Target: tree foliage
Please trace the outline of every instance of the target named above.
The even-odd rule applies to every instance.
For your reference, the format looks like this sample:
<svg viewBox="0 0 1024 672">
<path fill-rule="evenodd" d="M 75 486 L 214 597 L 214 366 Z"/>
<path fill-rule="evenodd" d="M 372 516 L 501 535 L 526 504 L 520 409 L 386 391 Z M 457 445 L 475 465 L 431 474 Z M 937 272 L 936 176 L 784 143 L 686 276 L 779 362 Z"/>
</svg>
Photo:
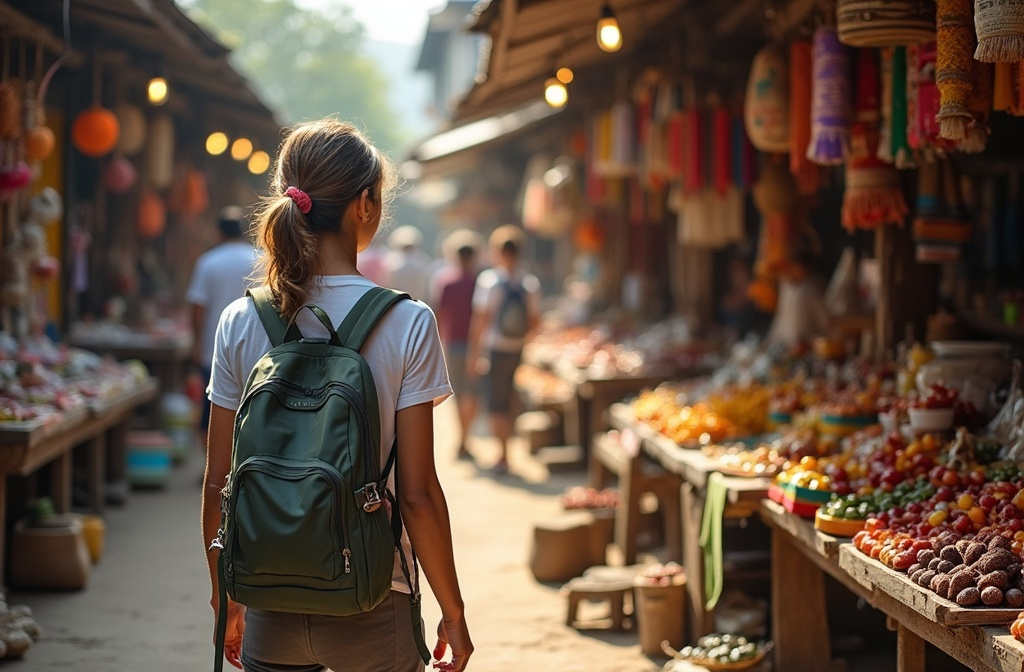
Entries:
<svg viewBox="0 0 1024 672">
<path fill-rule="evenodd" d="M 379 148 L 392 154 L 402 146 L 403 139 L 398 117 L 390 107 L 387 98 L 388 81 L 374 62 L 360 52 L 365 33 L 349 6 L 331 3 L 315 10 L 301 7 L 293 0 L 183 0 L 182 5 L 192 18 L 233 51 L 232 64 L 249 79 L 261 96 L 287 124 L 334 115 L 365 130 Z"/>
</svg>

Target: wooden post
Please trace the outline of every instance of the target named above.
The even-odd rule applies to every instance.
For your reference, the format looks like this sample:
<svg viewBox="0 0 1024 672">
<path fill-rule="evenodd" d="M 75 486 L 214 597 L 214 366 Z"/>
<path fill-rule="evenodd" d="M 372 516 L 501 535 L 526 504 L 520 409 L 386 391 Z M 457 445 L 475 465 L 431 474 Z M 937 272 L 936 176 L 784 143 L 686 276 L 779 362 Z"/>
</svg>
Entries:
<svg viewBox="0 0 1024 672">
<path fill-rule="evenodd" d="M 926 644 L 924 639 L 901 623 L 897 627 L 897 672 L 925 672 Z"/>
<path fill-rule="evenodd" d="M 879 301 L 876 311 L 876 340 L 877 352 L 882 355 L 893 351 L 895 345 L 904 335 L 904 325 L 913 324 L 915 339 L 925 341 L 927 317 L 934 312 L 937 305 L 939 281 L 941 266 L 933 264 L 918 264 L 915 255 L 915 246 L 909 227 L 880 226 L 875 233 L 875 255 L 879 265 Z"/>
<path fill-rule="evenodd" d="M 827 613 L 824 572 L 800 551 L 786 533 L 772 530 L 772 568 L 771 603 L 775 670 L 828 670 L 831 662 L 830 632 Z"/>
</svg>

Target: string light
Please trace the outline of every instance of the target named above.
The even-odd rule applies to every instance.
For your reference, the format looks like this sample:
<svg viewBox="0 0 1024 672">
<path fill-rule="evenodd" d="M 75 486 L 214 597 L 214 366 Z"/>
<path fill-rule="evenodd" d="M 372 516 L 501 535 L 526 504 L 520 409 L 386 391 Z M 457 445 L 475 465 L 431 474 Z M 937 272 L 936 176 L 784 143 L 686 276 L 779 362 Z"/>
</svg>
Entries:
<svg viewBox="0 0 1024 672">
<path fill-rule="evenodd" d="M 556 77 L 550 77 L 545 82 L 544 99 L 552 108 L 561 108 L 567 103 L 568 93 L 565 84 Z"/>
<path fill-rule="evenodd" d="M 252 154 L 253 148 L 252 142 L 246 138 L 238 138 L 231 144 L 231 157 L 237 161 L 242 161 L 247 159 Z"/>
<path fill-rule="evenodd" d="M 229 141 L 227 135 L 219 130 L 210 134 L 206 140 L 206 150 L 210 155 L 217 156 L 223 154 L 227 149 L 229 145 Z"/>
<path fill-rule="evenodd" d="M 609 3 L 605 2 L 601 10 L 601 14 L 597 24 L 597 42 L 600 49 L 606 52 L 615 52 L 622 48 L 622 34 L 616 17 Z"/>
<path fill-rule="evenodd" d="M 564 84 L 568 84 L 572 82 L 574 78 L 574 73 L 570 68 L 566 67 L 562 67 L 557 70 L 556 75 L 557 79 Z"/>
<path fill-rule="evenodd" d="M 169 91 L 167 80 L 164 77 L 158 76 L 150 79 L 147 86 L 147 94 L 149 102 L 156 107 L 162 105 L 167 102 Z"/>
<path fill-rule="evenodd" d="M 270 165 L 270 158 L 267 152 L 260 150 L 253 152 L 248 161 L 248 169 L 252 174 L 257 175 L 265 173 L 268 169 Z"/>
</svg>

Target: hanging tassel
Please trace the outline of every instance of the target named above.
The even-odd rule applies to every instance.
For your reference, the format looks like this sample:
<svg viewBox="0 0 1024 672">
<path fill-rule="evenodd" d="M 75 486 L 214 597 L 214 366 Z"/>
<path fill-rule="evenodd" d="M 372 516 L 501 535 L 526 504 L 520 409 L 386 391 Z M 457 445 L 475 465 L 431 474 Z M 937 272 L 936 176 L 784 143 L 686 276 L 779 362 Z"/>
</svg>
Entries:
<svg viewBox="0 0 1024 672">
<path fill-rule="evenodd" d="M 747 84 L 744 102 L 744 116 L 747 133 L 752 143 L 758 150 L 768 153 L 782 153 L 787 151 L 788 147 L 790 127 L 789 110 L 788 74 L 784 56 L 776 47 L 769 45 L 758 51 L 754 58 Z"/>
<path fill-rule="evenodd" d="M 789 163 L 790 170 L 796 180 L 800 193 L 810 195 L 816 192 L 820 185 L 820 167 L 806 157 L 811 137 L 812 81 L 813 66 L 812 61 L 812 46 L 809 40 L 796 40 L 791 43 L 789 56 L 790 110 Z"/>
<path fill-rule="evenodd" d="M 990 132 L 989 123 L 990 112 L 993 102 L 993 72 L 994 68 L 992 64 L 973 61 L 973 83 L 972 92 L 967 105 L 973 120 L 963 141 L 958 145 L 958 149 L 965 153 L 979 153 L 985 150 Z"/>
<path fill-rule="evenodd" d="M 939 136 L 945 139 L 959 141 L 964 139 L 967 129 L 973 118 L 967 106 L 972 88 L 972 49 L 974 37 L 972 18 L 972 0 L 937 0 L 936 70 L 935 79 L 940 97 L 940 107 L 936 118 L 940 124 Z"/>
<path fill-rule="evenodd" d="M 974 22 L 977 33 L 978 44 L 973 56 L 977 61 L 1012 63 L 1024 59 L 1024 8 L 1018 0 L 974 0 Z"/>
<path fill-rule="evenodd" d="M 890 122 L 891 150 L 894 162 L 897 168 L 911 168 L 914 164 L 908 141 L 908 80 L 906 47 L 901 46 L 893 48 L 892 65 L 892 89 Z"/>
<path fill-rule="evenodd" d="M 812 112 L 812 133 L 807 152 L 807 158 L 821 165 L 841 165 L 849 150 L 849 109 L 850 105 L 849 58 L 846 47 L 839 43 L 835 27 L 825 26 L 815 32 L 813 50 Z"/>
<path fill-rule="evenodd" d="M 713 149 L 711 153 L 713 165 L 712 169 L 714 186 L 719 195 L 725 195 L 732 184 L 732 172 L 731 121 L 728 109 L 724 106 L 718 106 L 712 111 L 713 129 L 712 135 Z"/>
<path fill-rule="evenodd" d="M 845 187 L 841 212 L 841 223 L 849 233 L 857 229 L 873 229 L 880 225 L 891 223 L 903 224 L 908 210 L 903 194 L 898 171 L 877 157 L 880 93 L 880 81 L 877 57 L 874 50 L 861 49 L 856 52 L 855 108 L 854 121 L 851 131 L 851 150 L 845 174 Z"/>
</svg>

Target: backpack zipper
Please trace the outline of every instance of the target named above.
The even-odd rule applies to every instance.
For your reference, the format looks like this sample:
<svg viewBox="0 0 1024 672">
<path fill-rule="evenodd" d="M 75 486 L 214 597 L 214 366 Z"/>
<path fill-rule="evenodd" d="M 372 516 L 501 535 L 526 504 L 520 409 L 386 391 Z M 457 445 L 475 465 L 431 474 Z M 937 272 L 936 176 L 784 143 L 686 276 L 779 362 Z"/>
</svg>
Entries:
<svg viewBox="0 0 1024 672">
<path fill-rule="evenodd" d="M 256 471 L 273 476 L 305 476 L 311 474 L 318 474 L 330 481 L 333 487 L 336 509 L 339 519 L 337 527 L 341 538 L 342 554 L 344 562 L 344 573 L 351 573 L 351 552 L 348 541 L 347 531 L 344 524 L 344 503 L 341 494 L 344 488 L 342 481 L 334 471 L 313 465 L 309 465 L 301 467 L 284 465 L 258 458 L 254 461 L 248 462 L 239 467 L 231 494 L 231 508 L 234 512 L 237 503 L 238 489 L 237 484 L 238 476 L 242 473 L 249 470 Z"/>
<path fill-rule="evenodd" d="M 240 417 L 242 410 L 255 394 L 267 386 L 277 386 L 297 392 L 309 397 L 320 397 L 336 388 L 356 412 L 358 422 L 363 431 L 361 431 L 364 455 L 366 485 L 376 484 L 377 479 L 374 475 L 379 472 L 378 460 L 374 459 L 374 451 L 370 441 L 371 437 L 367 410 L 363 407 L 358 394 L 352 386 L 340 382 L 334 381 L 320 388 L 315 388 L 304 387 L 279 378 L 269 378 L 262 381 L 248 391 L 241 401 L 238 414 Z"/>
</svg>

